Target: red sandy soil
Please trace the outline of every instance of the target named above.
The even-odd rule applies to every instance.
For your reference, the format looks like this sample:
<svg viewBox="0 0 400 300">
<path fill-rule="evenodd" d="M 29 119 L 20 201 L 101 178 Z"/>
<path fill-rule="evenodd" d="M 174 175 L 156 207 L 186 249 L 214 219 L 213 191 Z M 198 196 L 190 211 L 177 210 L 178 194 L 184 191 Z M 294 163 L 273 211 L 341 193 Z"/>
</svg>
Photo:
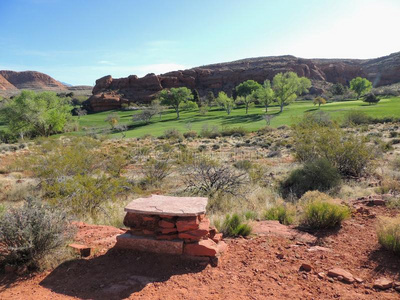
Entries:
<svg viewBox="0 0 400 300">
<path fill-rule="evenodd" d="M 280 236 L 263 231 L 263 222 L 256 224 L 258 235 L 247 239 L 228 239 L 229 249 L 223 256 L 218 266 L 214 267 L 176 257 L 117 250 L 112 249 L 115 242 L 115 236 L 122 231 L 113 227 L 79 224 L 77 242 L 85 243 L 95 249 L 95 253 L 90 257 L 65 262 L 54 270 L 24 278 L 18 278 L 14 275 L 0 275 L 0 299 L 178 299 L 352 299 L 400 299 L 400 293 L 393 289 L 379 291 L 372 288 L 373 281 L 383 276 L 400 282 L 400 259 L 379 247 L 375 233 L 376 219 L 367 216 L 355 215 L 352 219 L 345 221 L 340 231 L 317 233 L 315 245 L 326 247 L 332 251 L 307 251 L 313 246 L 292 238 Z M 318 273 L 327 271 L 333 267 L 340 267 L 363 279 L 363 283 L 347 284 L 327 277 L 319 278 Z M 369 209 L 378 215 L 389 215 L 394 213 L 385 208 L 375 207 Z M 299 270 L 302 263 L 309 263 L 313 269 L 309 272 Z"/>
</svg>

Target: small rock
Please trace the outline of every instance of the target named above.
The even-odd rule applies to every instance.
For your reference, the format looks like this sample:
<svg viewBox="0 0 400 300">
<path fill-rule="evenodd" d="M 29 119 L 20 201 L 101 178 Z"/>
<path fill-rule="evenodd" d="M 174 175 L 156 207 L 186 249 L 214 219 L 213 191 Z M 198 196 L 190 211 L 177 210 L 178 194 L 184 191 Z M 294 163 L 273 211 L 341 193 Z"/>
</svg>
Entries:
<svg viewBox="0 0 400 300">
<path fill-rule="evenodd" d="M 305 272 L 310 272 L 312 270 L 312 266 L 311 265 L 307 263 L 303 263 L 300 268 L 302 270 L 307 271 Z"/>
<path fill-rule="evenodd" d="M 362 279 L 358 277 L 354 277 L 354 280 L 358 283 L 360 284 L 363 283 L 363 279 Z"/>
<path fill-rule="evenodd" d="M 336 277 L 338 281 L 343 281 L 344 277 L 343 276 L 340 276 Z"/>
<path fill-rule="evenodd" d="M 285 256 L 281 253 L 279 253 L 275 256 L 279 259 L 283 259 L 284 257 Z"/>
<path fill-rule="evenodd" d="M 396 286 L 394 289 L 399 292 L 400 292 L 400 286 Z"/>
<path fill-rule="evenodd" d="M 333 277 L 337 277 L 341 276 L 343 278 L 342 280 L 348 283 L 352 283 L 354 282 L 354 278 L 352 274 L 347 271 L 340 268 L 332 268 L 332 269 L 328 271 L 328 276 Z"/>
<path fill-rule="evenodd" d="M 393 281 L 386 278 L 378 278 L 374 283 L 373 287 L 376 288 L 383 290 L 385 290 L 391 288 L 393 284 Z"/>
<path fill-rule="evenodd" d="M 321 251 L 332 252 L 332 250 L 328 248 L 319 246 L 314 246 L 306 250 L 309 252 Z"/>
<path fill-rule="evenodd" d="M 70 246 L 75 252 L 79 254 L 83 257 L 87 257 L 91 255 L 91 248 L 85 245 L 77 244 L 72 243 L 74 244 L 69 244 L 69 248 Z"/>
<path fill-rule="evenodd" d="M 323 272 L 321 272 L 317 274 L 320 279 L 326 278 L 325 277 L 325 273 Z"/>
</svg>

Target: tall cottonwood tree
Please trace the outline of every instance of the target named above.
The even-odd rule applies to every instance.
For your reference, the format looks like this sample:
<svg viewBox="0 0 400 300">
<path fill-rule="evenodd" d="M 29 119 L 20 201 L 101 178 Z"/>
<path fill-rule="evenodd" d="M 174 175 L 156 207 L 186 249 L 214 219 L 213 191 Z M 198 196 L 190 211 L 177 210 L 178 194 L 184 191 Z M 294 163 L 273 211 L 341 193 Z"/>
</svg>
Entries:
<svg viewBox="0 0 400 300">
<path fill-rule="evenodd" d="M 193 95 L 191 91 L 187 88 L 185 87 L 182 87 L 178 88 L 172 88 L 168 90 L 162 90 L 159 95 L 160 100 L 161 104 L 170 106 L 174 109 L 175 109 L 177 115 L 177 119 L 181 118 L 180 117 L 180 111 L 181 103 L 194 100 L 193 99 Z"/>
<path fill-rule="evenodd" d="M 304 77 L 299 77 L 296 73 L 292 72 L 288 72 L 284 73 L 279 73 L 274 76 L 273 81 L 273 87 L 275 94 L 276 101 L 280 107 L 280 112 L 282 112 L 284 106 L 289 104 L 297 99 L 297 97 L 303 93 L 308 92 L 308 90 L 311 86 L 311 82 L 308 78 Z"/>
</svg>

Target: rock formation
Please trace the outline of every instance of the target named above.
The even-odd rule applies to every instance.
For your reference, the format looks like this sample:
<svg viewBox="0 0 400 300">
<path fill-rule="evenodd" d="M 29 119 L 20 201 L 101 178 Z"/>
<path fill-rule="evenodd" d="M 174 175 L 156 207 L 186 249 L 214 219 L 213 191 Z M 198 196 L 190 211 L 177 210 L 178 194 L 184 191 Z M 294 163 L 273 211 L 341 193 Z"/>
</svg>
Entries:
<svg viewBox="0 0 400 300">
<path fill-rule="evenodd" d="M 34 71 L 30 71 L 18 72 L 12 71 L 0 70 L 0 90 L 2 85 L 2 78 L 12 85 L 7 88 L 3 90 L 13 89 L 12 86 L 16 89 L 46 90 L 67 90 L 67 87 L 58 81 L 47 75 L 39 72 Z"/>
<path fill-rule="evenodd" d="M 171 72 L 159 75 L 149 74 L 141 78 L 134 75 L 124 78 L 114 79 L 109 75 L 98 79 L 93 90 L 93 95 L 88 102 L 89 109 L 96 111 L 103 111 L 112 108 L 120 107 L 123 102 L 149 103 L 162 89 L 176 87 L 185 87 L 198 90 L 201 97 L 211 91 L 216 95 L 219 91 L 224 91 L 230 94 L 236 85 L 250 78 L 261 83 L 266 79 L 272 79 L 274 75 L 280 72 L 294 71 L 300 76 L 305 76 L 311 79 L 314 87 L 309 92 L 314 93 L 321 93 L 323 89 L 319 88 L 327 83 L 337 83 L 348 84 L 351 79 L 358 76 L 367 77 L 376 87 L 400 82 L 400 52 L 379 58 L 363 60 L 355 59 L 305 59 L 292 56 L 285 56 L 250 58 L 231 62 L 208 65 L 185 70 Z M 107 101 L 109 93 L 113 93 L 111 98 Z"/>
</svg>

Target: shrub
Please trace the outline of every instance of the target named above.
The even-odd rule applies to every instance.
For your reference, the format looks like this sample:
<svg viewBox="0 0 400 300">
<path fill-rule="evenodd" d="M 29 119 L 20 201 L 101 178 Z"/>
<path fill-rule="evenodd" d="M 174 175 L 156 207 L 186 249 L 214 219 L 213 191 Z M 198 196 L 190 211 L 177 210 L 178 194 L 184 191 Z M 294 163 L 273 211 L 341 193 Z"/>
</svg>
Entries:
<svg viewBox="0 0 400 300">
<path fill-rule="evenodd" d="M 223 226 L 218 229 L 226 236 L 246 236 L 250 235 L 252 231 L 252 227 L 249 224 L 243 223 L 242 219 L 237 214 L 233 214 L 231 217 L 228 213 L 226 216 L 222 225 Z"/>
<path fill-rule="evenodd" d="M 196 138 L 198 134 L 197 133 L 196 131 L 187 131 L 189 132 L 185 132 L 183 135 L 186 139 L 189 138 Z"/>
<path fill-rule="evenodd" d="M 254 211 L 246 211 L 244 215 L 245 219 L 248 220 L 256 220 L 257 218 L 257 213 Z"/>
<path fill-rule="evenodd" d="M 364 112 L 360 111 L 356 111 L 352 110 L 354 111 L 349 111 L 344 117 L 343 123 L 345 126 L 360 125 L 364 124 L 368 124 L 372 123 L 373 119 Z"/>
<path fill-rule="evenodd" d="M 350 216 L 350 212 L 348 207 L 338 204 L 334 203 L 332 198 L 325 194 L 319 192 L 313 191 L 315 192 L 307 192 L 300 200 L 301 204 L 303 208 L 303 212 L 301 220 L 301 225 L 311 229 L 327 229 L 334 228 L 340 226 L 341 222 Z"/>
<path fill-rule="evenodd" d="M 182 134 L 179 130 L 172 128 L 173 129 L 168 129 L 164 131 L 164 135 L 163 136 L 167 139 L 172 139 L 181 140 L 183 139 L 183 135 Z"/>
<path fill-rule="evenodd" d="M 236 168 L 240 170 L 242 170 L 249 171 L 253 166 L 252 162 L 248 160 L 239 160 L 241 161 L 237 161 L 232 165 Z"/>
<path fill-rule="evenodd" d="M 248 132 L 247 130 L 242 127 L 224 127 L 226 128 L 222 128 L 221 133 L 222 136 L 245 136 Z"/>
<path fill-rule="evenodd" d="M 41 180 L 41 187 L 44 198 L 52 204 L 64 207 L 70 211 L 75 216 L 83 217 L 90 215 L 95 218 L 97 214 L 103 211 L 103 206 L 109 201 L 115 200 L 118 195 L 125 193 L 130 189 L 131 185 L 126 178 L 120 176 L 122 168 L 127 164 L 127 160 L 123 156 L 118 154 L 99 151 L 100 142 L 87 137 L 71 138 L 63 140 L 42 140 L 40 146 L 33 148 L 29 156 L 18 162 L 27 167 L 37 177 Z"/>
<path fill-rule="evenodd" d="M 293 223 L 295 217 L 295 213 L 294 209 L 292 209 L 285 205 L 276 205 L 266 210 L 263 216 L 264 220 L 276 220 L 280 223 L 285 225 L 289 225 Z"/>
<path fill-rule="evenodd" d="M 324 158 L 330 162 L 332 166 L 336 168 L 342 176 L 360 176 L 367 168 L 374 157 L 374 151 L 367 145 L 367 141 L 364 137 L 360 137 L 350 133 L 346 132 L 334 124 L 331 126 L 321 126 L 312 121 L 308 122 L 304 120 L 297 125 L 293 126 L 294 149 L 296 158 L 302 162 L 312 161 L 320 158 Z"/>
<path fill-rule="evenodd" d="M 213 139 L 221 136 L 221 134 L 217 126 L 214 126 L 210 128 L 206 123 L 205 126 L 204 124 L 200 133 L 200 136 L 204 138 L 208 138 Z"/>
<path fill-rule="evenodd" d="M 216 193 L 226 193 L 235 195 L 239 187 L 243 185 L 246 181 L 246 173 L 237 172 L 226 166 L 217 164 L 215 161 L 203 158 L 187 166 L 184 171 L 184 178 L 186 186 L 186 190 L 199 194 L 212 195 Z"/>
<path fill-rule="evenodd" d="M 32 199 L 29 199 L 20 207 L 9 208 L 4 214 L 0 216 L 0 238 L 3 249 L 0 253 L 0 265 L 4 266 L 7 264 L 19 266 L 26 266 L 31 269 L 35 269 L 40 267 L 40 261 L 47 255 L 64 245 L 68 239 L 72 237 L 72 232 L 65 214 L 61 209 L 52 207 Z"/>
<path fill-rule="evenodd" d="M 340 175 L 337 169 L 330 164 L 328 160 L 324 159 L 317 159 L 316 161 L 312 161 L 308 162 L 301 168 L 295 170 L 291 172 L 288 178 L 281 183 L 281 190 L 282 194 L 285 198 L 291 194 L 301 197 L 305 192 L 310 191 L 317 190 L 323 192 L 335 187 L 339 185 L 340 181 Z"/>
<path fill-rule="evenodd" d="M 144 178 L 143 183 L 152 185 L 160 183 L 170 174 L 171 170 L 171 166 L 168 161 L 169 160 L 162 160 L 150 159 L 144 166 L 142 173 L 144 174 Z"/>
<path fill-rule="evenodd" d="M 377 231 L 378 240 L 381 245 L 385 248 L 397 254 L 400 254 L 400 217 L 390 218 L 386 217 L 382 217 L 378 222 Z"/>
<path fill-rule="evenodd" d="M 380 98 L 375 95 L 376 94 L 370 93 L 366 95 L 365 96 L 363 100 L 365 102 L 371 104 L 369 105 L 374 104 L 375 104 L 379 102 L 380 100 Z"/>
</svg>

